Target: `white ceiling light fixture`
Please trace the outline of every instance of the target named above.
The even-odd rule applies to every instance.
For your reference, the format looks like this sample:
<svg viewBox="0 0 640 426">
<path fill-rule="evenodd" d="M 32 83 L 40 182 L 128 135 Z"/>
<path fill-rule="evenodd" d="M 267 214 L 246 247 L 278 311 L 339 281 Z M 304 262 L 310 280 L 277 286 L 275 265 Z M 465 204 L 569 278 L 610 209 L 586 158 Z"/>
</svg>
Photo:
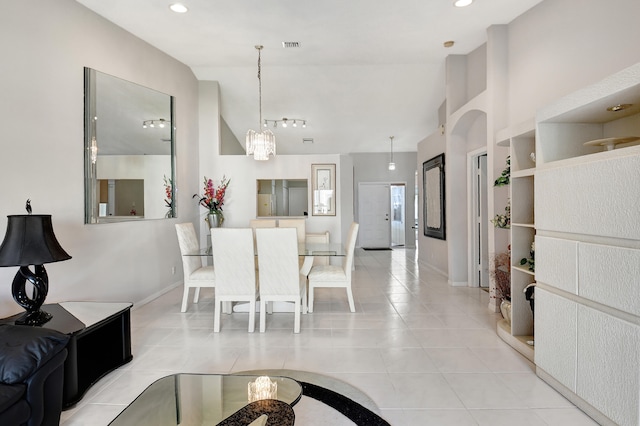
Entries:
<svg viewBox="0 0 640 426">
<path fill-rule="evenodd" d="M 146 129 L 147 128 L 155 128 L 157 125 L 159 128 L 163 128 L 171 122 L 161 118 L 158 119 L 150 120 L 144 120 L 143 123 L 142 127 Z"/>
<path fill-rule="evenodd" d="M 454 2 L 454 6 L 459 7 L 464 7 L 468 6 L 473 3 L 473 0 L 455 0 Z"/>
<path fill-rule="evenodd" d="M 388 170 L 392 171 L 396 169 L 396 167 L 393 156 L 393 142 L 394 136 L 390 136 L 390 161 L 388 164 Z"/>
<path fill-rule="evenodd" d="M 173 3 L 175 4 L 171 4 L 169 7 L 173 12 L 178 13 L 186 13 L 188 10 L 188 8 L 184 5 L 181 3 Z"/>
<path fill-rule="evenodd" d="M 286 128 L 290 123 L 294 127 L 302 126 L 301 127 L 306 129 L 306 119 L 294 118 L 289 118 L 283 117 L 285 118 L 275 120 L 267 119 L 263 120 L 263 127 L 269 127 L 271 124 L 274 128 L 279 126 Z"/>
<path fill-rule="evenodd" d="M 261 132 L 256 132 L 253 130 L 248 130 L 246 137 L 246 156 L 253 155 L 255 160 L 264 161 L 268 160 L 270 155 L 276 156 L 276 143 L 274 134 L 268 129 Z M 263 122 L 262 115 L 261 72 L 261 51 L 264 47 L 261 45 L 256 45 L 255 47 L 258 51 L 258 73 L 257 75 L 259 83 L 259 126 Z"/>
</svg>

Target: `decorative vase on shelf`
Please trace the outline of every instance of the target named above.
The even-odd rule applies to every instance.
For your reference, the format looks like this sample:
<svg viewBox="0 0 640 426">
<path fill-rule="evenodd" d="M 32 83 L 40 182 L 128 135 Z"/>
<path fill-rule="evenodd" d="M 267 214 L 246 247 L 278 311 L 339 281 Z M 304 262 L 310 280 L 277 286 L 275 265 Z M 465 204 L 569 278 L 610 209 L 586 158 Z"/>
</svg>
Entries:
<svg viewBox="0 0 640 426">
<path fill-rule="evenodd" d="M 500 305 L 500 310 L 503 317 L 510 326 L 511 323 L 511 303 L 508 299 L 503 299 Z"/>
<path fill-rule="evenodd" d="M 224 221 L 224 217 L 221 211 L 215 211 L 214 212 L 210 212 L 207 216 L 207 220 L 210 228 L 217 228 L 221 227 Z"/>
</svg>

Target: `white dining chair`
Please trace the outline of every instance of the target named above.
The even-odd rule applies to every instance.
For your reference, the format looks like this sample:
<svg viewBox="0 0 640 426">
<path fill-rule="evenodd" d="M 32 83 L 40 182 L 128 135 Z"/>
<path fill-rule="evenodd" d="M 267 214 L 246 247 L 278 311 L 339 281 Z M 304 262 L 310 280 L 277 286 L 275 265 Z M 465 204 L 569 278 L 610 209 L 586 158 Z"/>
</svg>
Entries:
<svg viewBox="0 0 640 426">
<path fill-rule="evenodd" d="M 346 255 L 343 260 L 341 265 L 317 265 L 312 267 L 308 276 L 309 297 L 307 309 L 309 313 L 313 312 L 314 296 L 315 289 L 319 287 L 344 288 L 346 289 L 350 311 L 355 313 L 355 306 L 351 287 L 352 277 L 352 272 L 355 244 L 359 227 L 359 223 L 353 222 L 350 227 L 349 233 L 345 247 Z"/>
<path fill-rule="evenodd" d="M 306 244 L 307 243 L 329 244 L 330 240 L 330 235 L 328 230 L 323 233 L 307 233 L 305 237 Z M 314 256 L 313 265 L 329 265 L 329 256 Z"/>
<path fill-rule="evenodd" d="M 254 253 L 257 253 L 257 249 L 255 229 L 260 228 L 275 228 L 277 225 L 277 219 L 250 219 L 250 226 L 253 230 L 254 248 Z M 258 261 L 256 257 L 255 262 L 255 266 L 256 272 L 258 269 Z"/>
<path fill-rule="evenodd" d="M 277 223 L 276 219 L 251 219 L 250 222 L 250 227 L 254 229 L 257 228 L 271 228 L 276 227 Z"/>
<path fill-rule="evenodd" d="M 305 243 L 306 237 L 306 219 L 279 219 L 278 224 L 278 228 L 295 228 L 296 230 L 298 243 Z"/>
<path fill-rule="evenodd" d="M 256 282 L 256 275 L 254 265 L 255 256 L 254 252 L 253 233 L 251 228 L 211 228 L 211 234 L 212 244 L 213 261 L 216 266 L 216 281 L 214 319 L 214 332 L 220 332 L 221 313 L 224 302 L 249 302 L 249 315 L 248 332 L 253 332 L 255 328 L 255 319 L 256 303 L 258 294 Z M 229 314 L 233 311 L 228 308 Z"/>
<path fill-rule="evenodd" d="M 256 229 L 259 269 L 260 317 L 260 332 L 264 332 L 266 328 L 266 315 L 267 303 L 274 302 L 294 302 L 294 333 L 300 333 L 300 317 L 306 298 L 306 277 L 300 274 L 298 264 L 298 243 L 295 229 L 289 228 L 262 228 Z"/>
<path fill-rule="evenodd" d="M 200 287 L 215 287 L 215 275 L 213 266 L 207 266 L 202 264 L 202 258 L 199 256 L 187 256 L 186 253 L 193 253 L 198 251 L 200 246 L 194 225 L 190 223 L 185 223 L 175 224 L 182 259 L 184 288 L 182 301 L 181 312 L 186 312 L 190 289 L 195 288 L 193 303 L 198 303 L 200 291 Z"/>
<path fill-rule="evenodd" d="M 305 244 L 306 238 L 306 219 L 278 219 L 278 228 L 296 228 L 297 242 L 300 244 Z M 304 257 L 300 257 L 298 260 L 299 268 L 302 269 L 304 262 Z"/>
</svg>

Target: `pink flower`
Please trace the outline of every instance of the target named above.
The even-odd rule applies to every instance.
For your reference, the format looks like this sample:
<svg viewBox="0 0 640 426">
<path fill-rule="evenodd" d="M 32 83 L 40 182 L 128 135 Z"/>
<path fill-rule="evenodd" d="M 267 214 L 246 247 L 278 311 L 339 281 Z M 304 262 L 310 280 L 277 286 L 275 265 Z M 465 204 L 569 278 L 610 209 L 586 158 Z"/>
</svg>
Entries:
<svg viewBox="0 0 640 426">
<path fill-rule="evenodd" d="M 223 176 L 220 183 L 217 188 L 214 188 L 214 183 L 212 179 L 207 179 L 205 175 L 204 180 L 204 195 L 202 196 L 194 194 L 192 198 L 200 197 L 198 203 L 213 213 L 219 211 L 221 212 L 227 187 L 231 180 Z"/>
</svg>

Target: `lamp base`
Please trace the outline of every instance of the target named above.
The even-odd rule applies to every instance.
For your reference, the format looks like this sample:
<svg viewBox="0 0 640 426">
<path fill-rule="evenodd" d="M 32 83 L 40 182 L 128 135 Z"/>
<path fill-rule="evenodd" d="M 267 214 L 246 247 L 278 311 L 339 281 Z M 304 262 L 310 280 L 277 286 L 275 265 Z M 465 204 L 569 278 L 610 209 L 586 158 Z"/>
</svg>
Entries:
<svg viewBox="0 0 640 426">
<path fill-rule="evenodd" d="M 15 320 L 14 324 L 17 325 L 40 326 L 44 324 L 49 321 L 53 316 L 49 313 L 41 310 L 37 310 L 39 311 L 27 312 L 19 318 Z"/>
<path fill-rule="evenodd" d="M 51 319 L 52 315 L 40 309 L 45 300 L 48 293 L 48 276 L 44 265 L 35 265 L 33 273 L 28 266 L 21 266 L 13 280 L 12 287 L 12 294 L 15 301 L 26 310 L 25 314 L 15 321 L 15 324 L 22 325 L 40 326 Z M 33 287 L 32 298 L 28 296 L 26 290 L 26 281 L 29 281 Z"/>
</svg>

